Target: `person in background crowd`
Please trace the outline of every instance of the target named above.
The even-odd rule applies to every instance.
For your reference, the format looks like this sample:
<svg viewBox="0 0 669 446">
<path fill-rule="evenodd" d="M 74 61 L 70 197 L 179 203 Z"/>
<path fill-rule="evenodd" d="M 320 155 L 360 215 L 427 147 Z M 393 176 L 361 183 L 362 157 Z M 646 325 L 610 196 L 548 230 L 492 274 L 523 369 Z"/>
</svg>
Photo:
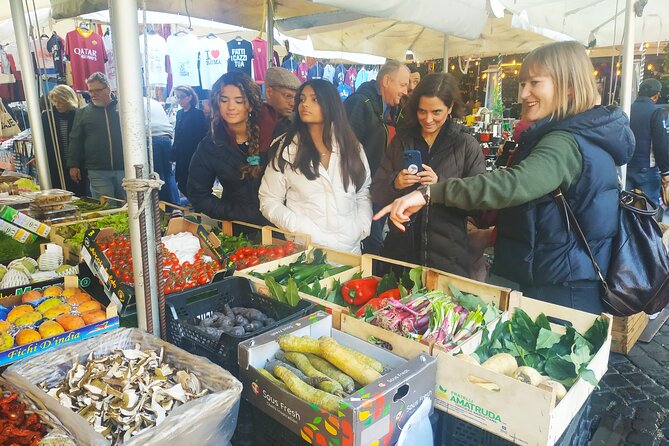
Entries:
<svg viewBox="0 0 669 446">
<path fill-rule="evenodd" d="M 534 124 L 521 136 L 513 167 L 467 178 L 448 179 L 438 184 L 422 187 L 398 199 L 378 213 L 375 218 L 389 213 L 392 221 L 400 230 L 425 205 L 457 207 L 461 209 L 499 209 L 493 272 L 519 284 L 522 292 L 529 296 L 564 306 L 598 314 L 602 312 L 600 283 L 590 258 L 580 240 L 568 223 L 564 210 L 553 195 L 561 192 L 570 205 L 584 233 L 589 246 L 605 278 L 610 260 L 612 240 L 617 233 L 619 189 L 616 166 L 626 163 L 634 151 L 634 138 L 625 114 L 619 108 L 597 106 L 598 94 L 591 63 L 582 44 L 573 41 L 552 43 L 534 50 L 524 59 L 520 74 L 524 117 Z"/>
<path fill-rule="evenodd" d="M 420 82 L 421 80 L 421 76 L 420 72 L 414 69 L 415 70 L 411 70 L 409 78 L 409 83 L 407 87 L 407 96 L 411 95 L 411 94 Z"/>
<path fill-rule="evenodd" d="M 50 114 L 46 110 L 42 112 L 42 124 L 44 131 L 52 187 L 63 189 L 73 192 L 78 196 L 89 196 L 87 173 L 84 169 L 81 173 L 81 181 L 77 183 L 72 180 L 67 169 L 66 158 L 69 142 L 69 135 L 73 125 L 79 102 L 75 91 L 67 85 L 58 85 L 49 92 L 48 97 L 53 107 L 53 120 L 50 119 Z M 58 167 L 56 155 L 59 155 L 61 168 Z"/>
<path fill-rule="evenodd" d="M 361 240 L 370 233 L 372 210 L 369 189 L 371 179 L 366 157 L 349 124 L 336 88 L 328 81 L 315 79 L 306 82 L 297 91 L 298 102 L 295 112 L 295 117 L 285 136 L 278 141 L 276 152 L 265 172 L 259 192 L 261 211 L 270 222 L 284 230 L 309 234 L 313 242 L 336 249 L 356 253 L 361 253 Z"/>
<path fill-rule="evenodd" d="M 189 168 L 192 157 L 199 143 L 205 136 L 208 130 L 208 121 L 203 111 L 197 108 L 199 100 L 197 94 L 190 86 L 182 85 L 174 88 L 174 95 L 182 109 L 177 112 L 174 134 L 174 140 L 172 146 L 171 161 L 175 162 L 175 178 L 179 191 L 185 196 L 187 196 L 187 187 Z"/>
<path fill-rule="evenodd" d="M 159 199 L 162 201 L 175 204 L 179 204 L 179 195 L 172 170 L 172 166 L 169 160 L 174 130 L 162 105 L 154 99 L 150 98 L 150 122 L 154 171 L 158 174 L 164 183 L 159 192 Z"/>
<path fill-rule="evenodd" d="M 657 79 L 650 78 L 644 80 L 640 85 L 637 99 L 632 104 L 630 114 L 630 126 L 634 134 L 636 143 L 634 153 L 627 166 L 626 183 L 626 189 L 638 189 L 645 193 L 654 203 L 659 204 L 661 188 L 669 189 L 669 137 L 663 123 L 662 109 L 655 105 L 660 98 L 662 85 Z"/>
<path fill-rule="evenodd" d="M 125 200 L 126 194 L 122 186 L 124 175 L 123 149 L 117 99 L 113 98 L 107 77 L 103 73 L 95 72 L 86 81 L 88 92 L 91 97 L 91 103 L 77 112 L 70 135 L 70 142 L 67 153 L 67 162 L 71 179 L 76 183 L 80 183 L 85 180 L 81 169 L 87 169 L 92 198 L 107 196 Z"/>
<path fill-rule="evenodd" d="M 224 220 L 237 220 L 260 225 L 268 224 L 260 212 L 258 192 L 262 175 L 268 160 L 267 152 L 270 145 L 275 122 L 270 120 L 263 120 L 263 107 L 260 88 L 248 75 L 240 72 L 229 72 L 220 77 L 214 84 L 211 91 L 210 102 L 213 116 L 210 131 L 200 143 L 191 161 L 188 178 L 188 197 L 197 212 L 201 212 L 212 218 Z M 222 184 L 223 191 L 220 199 L 212 194 L 212 187 L 216 179 Z"/>
<path fill-rule="evenodd" d="M 443 73 L 431 73 L 421 82 L 409 98 L 405 119 L 396 136 L 391 142 L 374 177 L 371 189 L 373 201 L 378 207 L 383 207 L 399 197 L 415 190 L 422 185 L 431 185 L 449 178 L 463 178 L 485 172 L 485 164 L 480 145 L 453 119 L 461 117 L 464 109 L 457 81 L 452 75 Z M 406 232 L 401 232 L 392 224 L 381 252 L 384 256 L 431 267 L 466 277 L 470 277 L 470 265 L 467 232 L 467 213 L 457 209 L 434 205 L 419 212 Z M 424 171 L 412 174 L 404 167 L 404 150 L 420 150 Z"/>
<path fill-rule="evenodd" d="M 266 102 L 269 106 L 269 110 L 274 113 L 277 120 L 277 124 L 274 133 L 278 136 L 285 133 L 290 123 L 295 101 L 295 95 L 300 83 L 296 76 L 290 71 L 284 68 L 276 67 L 269 67 L 266 74 L 265 83 Z"/>
<path fill-rule="evenodd" d="M 407 91 L 410 77 L 410 72 L 407 66 L 395 60 L 388 60 L 380 69 L 376 79 L 364 83 L 351 95 L 345 100 L 344 105 L 351 126 L 366 154 L 372 177 L 375 174 L 388 145 L 395 133 L 397 107 L 403 96 L 407 95 Z M 383 236 L 385 220 L 372 223 L 371 236 L 363 242 L 364 251 L 368 253 L 379 254 L 383 243 Z"/>
</svg>

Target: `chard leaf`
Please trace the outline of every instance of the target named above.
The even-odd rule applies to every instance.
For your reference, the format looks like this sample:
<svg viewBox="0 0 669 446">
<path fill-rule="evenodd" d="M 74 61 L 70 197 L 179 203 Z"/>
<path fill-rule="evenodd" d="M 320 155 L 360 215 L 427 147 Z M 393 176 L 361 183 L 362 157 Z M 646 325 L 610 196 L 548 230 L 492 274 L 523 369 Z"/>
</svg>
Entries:
<svg viewBox="0 0 669 446">
<path fill-rule="evenodd" d="M 522 361 L 525 365 L 533 368 L 539 372 L 543 374 L 545 366 L 545 360 L 538 354 L 527 354 L 522 357 Z"/>
<path fill-rule="evenodd" d="M 608 320 L 600 317 L 594 323 L 592 327 L 591 327 L 585 332 L 584 337 L 592 344 L 593 348 L 592 353 L 596 353 L 601 347 L 605 341 L 608 335 Z"/>
<path fill-rule="evenodd" d="M 584 367 L 581 371 L 579 375 L 579 377 L 583 379 L 587 382 L 596 387 L 598 387 L 598 381 L 593 371 L 589 369 Z"/>
<path fill-rule="evenodd" d="M 570 354 L 571 361 L 574 363 L 576 369 L 579 370 L 581 367 L 581 365 L 587 365 L 592 357 L 591 352 L 592 346 L 584 337 L 577 333 L 575 335 L 575 341 Z"/>
<path fill-rule="evenodd" d="M 540 328 L 536 343 L 536 349 L 538 350 L 551 348 L 560 341 L 561 335 L 554 332 L 549 329 L 542 328 Z"/>
<path fill-rule="evenodd" d="M 362 278 L 362 271 L 360 271 L 356 273 L 348 280 L 350 281 L 360 279 Z"/>
<path fill-rule="evenodd" d="M 325 252 L 321 249 L 317 248 L 313 250 L 312 255 L 312 259 L 311 264 L 322 264 L 326 263 L 326 256 Z"/>
<path fill-rule="evenodd" d="M 298 294 L 298 290 L 297 283 L 292 279 L 288 279 L 285 292 L 285 300 L 290 306 L 294 307 L 299 303 L 300 299 Z"/>
<path fill-rule="evenodd" d="M 556 356 L 546 360 L 544 371 L 549 377 L 562 383 L 570 381 L 574 382 L 577 378 L 577 370 L 569 356 Z"/>
<path fill-rule="evenodd" d="M 511 328 L 515 343 L 527 351 L 534 351 L 536 347 L 536 343 L 539 333 L 539 329 L 526 312 L 519 308 L 518 307 L 515 311 L 511 321 Z"/>
<path fill-rule="evenodd" d="M 550 323 L 544 313 L 541 313 L 537 318 L 535 322 L 536 325 L 540 328 L 542 328 L 546 330 L 551 330 Z"/>
<path fill-rule="evenodd" d="M 422 278 L 423 270 L 420 266 L 415 268 L 412 268 L 409 272 L 409 278 L 413 284 L 412 289 L 412 293 L 418 292 L 423 286 L 422 282 Z"/>
<path fill-rule="evenodd" d="M 409 291 L 400 283 L 398 286 L 400 291 L 400 297 L 403 298 L 409 295 Z"/>
<path fill-rule="evenodd" d="M 274 299 L 284 303 L 286 303 L 285 294 L 283 289 L 273 277 L 269 276 L 265 279 L 265 283 L 269 290 L 271 295 Z"/>
<path fill-rule="evenodd" d="M 398 283 L 398 279 L 393 271 L 392 271 L 382 276 L 381 280 L 378 285 L 377 290 L 377 295 L 379 295 L 386 291 L 392 289 L 397 288 Z"/>
</svg>

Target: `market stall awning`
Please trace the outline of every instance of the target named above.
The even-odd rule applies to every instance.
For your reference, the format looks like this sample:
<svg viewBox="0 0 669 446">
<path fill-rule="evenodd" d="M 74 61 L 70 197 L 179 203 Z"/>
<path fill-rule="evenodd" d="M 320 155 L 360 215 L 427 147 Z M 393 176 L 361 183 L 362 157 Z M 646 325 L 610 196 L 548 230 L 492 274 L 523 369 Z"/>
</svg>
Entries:
<svg viewBox="0 0 669 446">
<path fill-rule="evenodd" d="M 552 30 L 568 35 L 586 45 L 596 42 L 596 47 L 620 45 L 624 36 L 625 0 L 561 0 L 557 1 L 535 0 L 499 0 L 507 10 L 514 14 L 514 26 L 528 30 L 533 26 Z M 635 43 L 654 41 L 669 40 L 669 2 L 665 0 L 640 0 L 635 3 Z M 639 6 L 645 3 L 644 7 Z"/>
</svg>

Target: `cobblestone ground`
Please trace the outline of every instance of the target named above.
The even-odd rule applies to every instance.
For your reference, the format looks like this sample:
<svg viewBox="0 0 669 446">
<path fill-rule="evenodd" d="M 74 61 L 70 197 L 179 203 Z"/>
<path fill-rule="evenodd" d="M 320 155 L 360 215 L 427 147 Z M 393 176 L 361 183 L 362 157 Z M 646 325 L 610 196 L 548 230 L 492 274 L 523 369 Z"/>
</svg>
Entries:
<svg viewBox="0 0 669 446">
<path fill-rule="evenodd" d="M 669 446 L 669 323 L 665 323 L 651 343 L 637 343 L 627 356 L 612 353 L 609 362 L 609 369 L 592 398 L 592 411 L 599 423 L 590 446 L 638 445 L 643 446 Z"/>
</svg>

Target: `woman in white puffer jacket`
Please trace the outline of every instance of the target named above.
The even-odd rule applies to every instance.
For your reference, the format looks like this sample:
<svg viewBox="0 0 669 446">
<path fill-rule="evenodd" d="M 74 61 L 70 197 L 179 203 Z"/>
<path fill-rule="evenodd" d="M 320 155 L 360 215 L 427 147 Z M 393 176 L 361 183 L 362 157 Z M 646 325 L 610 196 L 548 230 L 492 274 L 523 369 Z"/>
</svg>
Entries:
<svg viewBox="0 0 669 446">
<path fill-rule="evenodd" d="M 369 189 L 371 181 L 369 167 L 363 150 L 349 124 L 339 95 L 332 84 L 323 80 L 310 80 L 297 90 L 294 120 L 286 134 L 277 141 L 275 155 L 265 171 L 259 191 L 260 209 L 263 215 L 281 230 L 310 234 L 313 243 L 344 251 L 361 253 L 360 241 L 369 235 L 371 222 L 372 208 Z"/>
</svg>

